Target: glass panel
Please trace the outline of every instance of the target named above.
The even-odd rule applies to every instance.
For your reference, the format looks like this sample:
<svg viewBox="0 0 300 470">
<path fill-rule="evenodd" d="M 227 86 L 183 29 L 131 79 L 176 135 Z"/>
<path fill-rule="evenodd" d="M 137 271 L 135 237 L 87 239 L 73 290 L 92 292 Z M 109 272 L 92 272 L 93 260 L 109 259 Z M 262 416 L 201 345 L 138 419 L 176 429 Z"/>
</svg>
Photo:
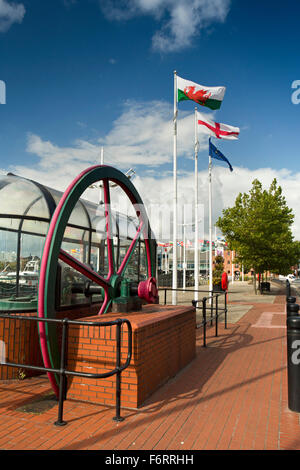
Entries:
<svg viewBox="0 0 300 470">
<path fill-rule="evenodd" d="M 0 229 L 4 229 L 18 231 L 20 225 L 21 219 L 4 218 L 0 218 Z"/>
<path fill-rule="evenodd" d="M 39 276 L 40 265 L 45 239 L 45 237 L 30 235 L 26 234 L 22 234 L 21 237 L 20 269 L 19 276 L 19 283 L 17 293 L 20 296 L 29 296 L 37 295 L 38 282 Z"/>
<path fill-rule="evenodd" d="M 79 261 L 86 264 L 88 263 L 88 246 L 89 236 L 88 232 L 83 230 L 77 229 L 70 227 L 66 227 L 62 244 L 62 249 L 68 253 Z"/>
<path fill-rule="evenodd" d="M 22 178 L 11 176 L 5 176 L 5 182 L 9 183 L 4 185 L 3 178 L 0 182 L 2 181 L 2 186 L 0 183 L 0 213 L 5 214 L 23 215 L 28 213 L 29 209 L 31 211 L 31 215 L 48 218 L 49 216 L 48 208 L 45 200 L 39 188 L 33 183 Z M 37 212 L 34 212 L 34 206 Z"/>
<path fill-rule="evenodd" d="M 17 254 L 18 236 L 17 232 L 0 231 L 0 299 L 8 298 L 12 295 L 19 297 L 35 297 L 37 292 L 40 264 L 45 238 L 38 236 L 25 234 L 21 234 L 20 243 L 20 248 L 19 271 L 17 271 L 18 267 L 17 262 Z"/>
<path fill-rule="evenodd" d="M 56 204 L 57 206 L 63 194 L 63 192 L 56 190 L 52 188 L 48 187 L 45 186 L 45 187 L 51 195 L 53 198 Z"/>
<path fill-rule="evenodd" d="M 147 260 L 146 249 L 144 240 L 140 240 L 140 255 L 139 274 L 139 281 L 142 281 L 148 279 L 148 265 Z"/>
<path fill-rule="evenodd" d="M 87 279 L 83 275 L 66 264 L 60 261 L 61 271 L 61 293 L 60 291 L 61 306 L 66 306 L 82 304 L 86 304 L 90 301 L 88 299 L 84 294 L 84 290 Z"/>
<path fill-rule="evenodd" d="M 88 228 L 90 227 L 90 224 L 85 211 L 81 202 L 78 201 L 73 210 L 71 214 L 69 219 L 68 224 L 72 224 Z"/>
<path fill-rule="evenodd" d="M 36 220 L 24 220 L 22 226 L 22 232 L 29 232 L 33 234 L 37 234 L 41 235 L 46 236 L 47 232 L 48 232 L 49 224 L 45 222 L 41 222 Z"/>
<path fill-rule="evenodd" d="M 81 245 L 85 235 L 87 232 L 84 230 L 75 228 L 68 226 L 67 226 L 64 233 L 63 242 L 70 243 L 77 245 Z M 61 248 L 65 249 L 63 246 Z M 78 248 L 78 246 L 75 247 Z"/>
<path fill-rule="evenodd" d="M 126 239 L 132 239 L 135 237 L 137 230 L 139 226 L 139 223 L 137 218 L 135 219 L 124 216 L 126 215 L 118 214 L 117 220 L 119 228 L 119 233 L 121 238 Z"/>
<path fill-rule="evenodd" d="M 124 272 L 124 277 L 132 281 L 138 282 L 139 280 L 139 272 L 138 268 L 139 260 L 139 243 L 137 243 L 126 266 L 126 268 Z M 126 254 L 131 243 L 131 240 L 122 240 L 121 243 L 122 248 L 121 248 L 120 252 L 121 262 L 122 260 Z"/>
<path fill-rule="evenodd" d="M 17 232 L 0 231 L 0 299 L 7 298 L 16 293 L 16 277 L 17 255 Z"/>
<path fill-rule="evenodd" d="M 88 304 L 90 300 L 84 294 L 85 287 L 88 280 L 87 278 L 76 270 L 72 268 L 67 264 L 60 261 L 61 271 L 61 306 L 66 306 L 82 304 Z M 84 264 L 95 269 L 95 265 L 99 262 L 99 247 L 93 247 L 90 264 L 88 263 L 89 259 L 89 231 L 85 231 L 68 227 L 65 234 L 73 237 L 74 241 L 66 240 L 66 237 L 62 244 L 62 249 L 69 253 L 73 257 Z M 93 296 L 93 301 L 102 300 L 102 296 Z M 80 237 L 83 239 L 76 241 L 75 239 Z"/>
<path fill-rule="evenodd" d="M 44 199 L 42 195 L 41 197 L 34 202 L 27 212 L 26 216 L 27 215 L 33 217 L 35 217 L 48 218 L 49 214 L 48 212 L 48 208 L 45 208 L 46 204 L 45 200 Z M 1 196 L 1 192 L 0 194 Z"/>
</svg>

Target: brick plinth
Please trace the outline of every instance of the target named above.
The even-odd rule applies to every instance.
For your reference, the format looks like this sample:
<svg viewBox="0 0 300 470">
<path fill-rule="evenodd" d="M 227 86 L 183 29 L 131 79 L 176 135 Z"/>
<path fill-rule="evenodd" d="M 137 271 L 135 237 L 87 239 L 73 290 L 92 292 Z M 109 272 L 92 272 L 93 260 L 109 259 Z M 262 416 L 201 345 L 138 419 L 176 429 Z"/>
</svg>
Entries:
<svg viewBox="0 0 300 470">
<path fill-rule="evenodd" d="M 121 385 L 121 407 L 136 408 L 142 405 L 149 396 L 169 379 L 173 377 L 195 358 L 196 331 L 196 324 L 195 309 L 191 307 L 176 306 L 145 305 L 142 311 L 123 314 L 108 314 L 103 317 L 92 317 L 83 319 L 90 321 L 109 321 L 124 317 L 130 321 L 133 332 L 133 347 L 131 365 L 122 372 Z M 116 326 L 100 327 L 71 325 L 69 333 L 68 352 L 68 370 L 97 374 L 106 372 L 115 368 L 116 360 Z M 115 391 L 116 375 L 102 379 L 94 379 L 78 377 L 69 377 L 67 398 L 109 405 L 115 405 Z M 123 325 L 122 330 L 121 357 L 124 364 L 127 358 L 128 338 L 127 325 Z"/>
<path fill-rule="evenodd" d="M 37 312 L 27 313 L 19 312 L 15 315 L 22 316 L 25 320 L 6 319 L 0 318 L 0 339 L 1 355 L 5 356 L 5 361 L 18 364 L 29 365 L 40 367 L 44 367 L 41 353 L 37 322 L 26 320 L 29 317 L 37 317 Z M 42 371 L 35 371 L 19 367 L 0 366 L 0 381 L 10 380 L 36 376 L 45 373 Z M 73 320 L 79 318 L 84 319 L 83 317 L 92 313 L 95 314 L 99 311 L 100 304 L 94 304 L 91 306 L 80 308 L 82 309 L 75 308 L 68 310 L 62 310 L 57 313 L 57 318 L 61 319 L 66 317 Z M 59 344 L 60 342 L 61 328 L 60 324 L 57 328 L 57 333 Z"/>
</svg>

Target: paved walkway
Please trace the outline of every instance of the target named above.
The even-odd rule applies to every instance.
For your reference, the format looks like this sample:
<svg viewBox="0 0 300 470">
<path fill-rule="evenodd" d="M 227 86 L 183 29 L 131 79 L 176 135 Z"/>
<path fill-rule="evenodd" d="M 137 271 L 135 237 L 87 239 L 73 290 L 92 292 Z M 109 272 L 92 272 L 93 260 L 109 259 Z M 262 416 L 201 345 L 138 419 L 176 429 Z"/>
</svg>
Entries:
<svg viewBox="0 0 300 470">
<path fill-rule="evenodd" d="M 68 422 L 67 426 L 57 427 L 53 425 L 57 418 L 57 403 L 51 399 L 48 380 L 44 377 L 10 383 L 0 383 L 0 449 L 11 450 L 88 450 L 104 449 L 113 450 L 204 450 L 291 450 L 300 449 L 300 414 L 288 410 L 287 395 L 285 305 L 285 295 L 266 295 L 253 298 L 247 286 L 238 285 L 231 288 L 229 296 L 230 308 L 228 328 L 224 329 L 223 322 L 219 326 L 219 336 L 214 338 L 214 327 L 208 330 L 207 348 L 202 348 L 202 330 L 197 330 L 197 358 L 177 376 L 156 392 L 143 407 L 137 410 L 122 410 L 123 422 L 119 423 L 112 421 L 115 410 L 102 406 L 66 400 L 64 410 L 64 419 Z"/>
</svg>

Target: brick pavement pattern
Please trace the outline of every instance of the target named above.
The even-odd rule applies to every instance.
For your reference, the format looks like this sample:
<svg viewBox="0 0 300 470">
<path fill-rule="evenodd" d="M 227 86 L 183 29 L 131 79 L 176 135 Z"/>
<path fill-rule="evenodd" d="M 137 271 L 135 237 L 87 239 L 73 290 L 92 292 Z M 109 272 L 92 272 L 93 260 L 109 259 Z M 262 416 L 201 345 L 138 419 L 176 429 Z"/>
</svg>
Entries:
<svg viewBox="0 0 300 470">
<path fill-rule="evenodd" d="M 122 409 L 123 422 L 117 423 L 112 420 L 116 410 L 104 406 L 67 400 L 64 406 L 64 418 L 68 424 L 62 428 L 54 426 L 57 416 L 57 405 L 40 414 L 36 414 L 20 411 L 20 407 L 32 402 L 50 392 L 49 380 L 44 376 L 11 382 L 0 382 L 0 450 L 95 450 L 99 449 L 120 450 L 203 450 L 291 450 L 300 449 L 300 414 L 288 410 L 287 391 L 285 295 L 277 295 L 273 303 L 257 303 L 236 323 L 229 323 L 226 331 L 222 321 L 219 326 L 219 337 L 214 337 L 214 327 L 208 330 L 207 348 L 202 348 L 202 329 L 197 330 L 196 358 L 174 378 L 152 395 L 142 407 L 136 410 Z"/>
</svg>

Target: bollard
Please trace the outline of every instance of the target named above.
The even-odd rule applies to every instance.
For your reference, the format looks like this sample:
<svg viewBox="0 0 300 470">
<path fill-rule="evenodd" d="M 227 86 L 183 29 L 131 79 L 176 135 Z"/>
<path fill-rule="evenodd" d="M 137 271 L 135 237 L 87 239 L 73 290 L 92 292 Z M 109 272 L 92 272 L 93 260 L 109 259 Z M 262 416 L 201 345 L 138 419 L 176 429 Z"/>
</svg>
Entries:
<svg viewBox="0 0 300 470">
<path fill-rule="evenodd" d="M 289 303 L 295 303 L 296 301 L 296 297 L 290 296 L 286 298 L 286 302 Z"/>
<path fill-rule="evenodd" d="M 298 304 L 294 303 L 288 303 L 286 307 L 286 311 L 287 317 L 296 316 L 297 316 L 299 312 L 299 308 L 300 308 Z"/>
<path fill-rule="evenodd" d="M 290 297 L 291 295 L 291 288 L 290 283 L 287 279 L 286 282 L 286 298 Z"/>
<path fill-rule="evenodd" d="M 292 411 L 300 413 L 300 316 L 291 316 L 287 318 L 287 354 L 288 376 L 288 408 Z"/>
</svg>

